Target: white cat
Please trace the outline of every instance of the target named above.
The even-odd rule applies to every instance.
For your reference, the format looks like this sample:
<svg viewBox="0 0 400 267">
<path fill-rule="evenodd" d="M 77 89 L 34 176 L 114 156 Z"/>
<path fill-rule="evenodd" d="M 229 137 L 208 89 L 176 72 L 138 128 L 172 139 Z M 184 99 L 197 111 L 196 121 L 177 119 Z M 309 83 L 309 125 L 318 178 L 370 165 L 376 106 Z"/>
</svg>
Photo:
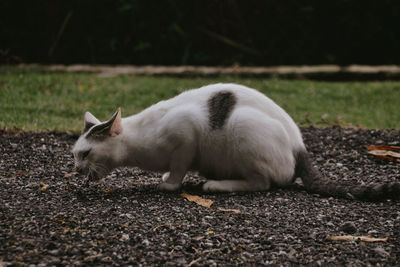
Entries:
<svg viewBox="0 0 400 267">
<path fill-rule="evenodd" d="M 203 190 L 211 192 L 253 191 L 268 190 L 272 183 L 281 186 L 291 184 L 295 177 L 301 177 L 307 190 L 323 194 L 341 196 L 354 196 L 364 198 L 366 193 L 371 187 L 361 186 L 347 188 L 334 184 L 323 178 L 311 164 L 299 129 L 289 115 L 269 98 L 255 90 L 238 84 L 214 84 L 184 92 L 173 98 L 156 104 L 133 116 L 122 118 L 120 108 L 109 121 L 102 123 L 89 112 L 85 112 L 85 129 L 73 148 L 76 170 L 88 175 L 89 180 L 97 180 L 107 175 L 112 169 L 122 166 L 136 166 L 144 169 L 165 172 L 162 183 L 157 187 L 161 190 L 174 191 L 181 187 L 182 181 L 188 171 L 197 171 L 209 180 L 203 186 Z M 375 188 L 379 191 L 391 192 L 394 186 Z M 395 189 L 399 191 L 399 185 L 395 184 Z"/>
</svg>

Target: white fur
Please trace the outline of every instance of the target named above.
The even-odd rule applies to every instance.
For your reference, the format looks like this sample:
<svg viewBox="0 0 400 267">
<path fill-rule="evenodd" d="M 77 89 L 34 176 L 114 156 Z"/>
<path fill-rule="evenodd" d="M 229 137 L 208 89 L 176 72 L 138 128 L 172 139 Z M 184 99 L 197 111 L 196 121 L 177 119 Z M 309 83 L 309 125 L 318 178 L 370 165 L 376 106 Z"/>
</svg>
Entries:
<svg viewBox="0 0 400 267">
<path fill-rule="evenodd" d="M 163 182 L 159 186 L 159 190 L 178 190 L 186 173 L 193 168 L 201 173 L 211 173 L 212 178 L 203 185 L 204 191 L 243 191 L 268 190 L 272 182 L 282 186 L 292 182 L 295 166 L 294 152 L 305 149 L 299 129 L 287 113 L 270 99 L 256 90 L 236 84 L 214 84 L 187 91 L 171 99 L 157 103 L 138 114 L 121 119 L 122 132 L 114 137 L 109 137 L 101 141 L 91 140 L 82 135 L 75 145 L 73 151 L 76 159 L 79 152 L 91 148 L 90 154 L 86 160 L 85 167 L 101 165 L 108 171 L 119 166 L 137 166 L 144 169 L 167 172 L 163 177 Z M 221 129 L 210 130 L 207 102 L 214 93 L 223 90 L 233 92 L 237 101 L 230 115 Z M 77 158 L 76 165 L 85 163 Z M 86 115 L 92 122 L 96 119 Z"/>
</svg>

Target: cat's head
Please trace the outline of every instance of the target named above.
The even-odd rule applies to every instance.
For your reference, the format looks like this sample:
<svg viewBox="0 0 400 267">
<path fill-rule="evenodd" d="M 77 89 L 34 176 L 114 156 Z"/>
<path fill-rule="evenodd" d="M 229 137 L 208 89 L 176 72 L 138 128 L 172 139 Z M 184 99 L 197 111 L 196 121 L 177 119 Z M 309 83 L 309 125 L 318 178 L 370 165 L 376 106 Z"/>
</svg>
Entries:
<svg viewBox="0 0 400 267">
<path fill-rule="evenodd" d="M 72 150 L 74 157 L 76 171 L 87 176 L 89 181 L 96 181 L 104 177 L 113 169 L 118 166 L 119 149 L 121 148 L 120 142 L 118 140 L 122 132 L 121 115 L 120 109 L 118 109 L 111 119 L 105 122 L 101 122 L 94 116 L 90 112 L 86 112 L 84 116 L 84 129 L 82 134 L 76 142 Z"/>
</svg>

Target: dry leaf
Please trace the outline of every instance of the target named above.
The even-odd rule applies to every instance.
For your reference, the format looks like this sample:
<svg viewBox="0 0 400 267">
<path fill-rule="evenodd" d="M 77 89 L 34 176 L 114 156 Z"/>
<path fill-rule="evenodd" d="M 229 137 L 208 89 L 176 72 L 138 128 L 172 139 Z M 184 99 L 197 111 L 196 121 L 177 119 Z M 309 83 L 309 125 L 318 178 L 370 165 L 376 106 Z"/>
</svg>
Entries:
<svg viewBox="0 0 400 267">
<path fill-rule="evenodd" d="M 186 193 L 183 193 L 180 195 L 190 201 L 194 202 L 204 207 L 210 208 L 210 207 L 213 203 L 213 201 L 209 199 L 205 199 L 195 195 L 191 195 Z"/>
<path fill-rule="evenodd" d="M 193 260 L 189 263 L 188 267 L 192 267 L 190 266 L 197 264 L 202 258 L 201 257 L 195 260 Z"/>
<path fill-rule="evenodd" d="M 64 178 L 69 178 L 76 175 L 77 174 L 79 174 L 77 172 L 73 172 L 71 173 L 66 173 L 64 176 Z"/>
<path fill-rule="evenodd" d="M 384 145 L 371 145 L 366 147 L 368 148 L 366 149 L 371 150 L 399 150 L 400 152 L 400 146 Z"/>
<path fill-rule="evenodd" d="M 103 190 L 103 191 L 106 195 L 113 194 L 115 190 L 116 189 L 110 188 L 112 189 Z"/>
<path fill-rule="evenodd" d="M 14 177 L 22 175 L 27 175 L 28 174 L 27 171 L 18 171 L 14 173 L 13 176 Z"/>
<path fill-rule="evenodd" d="M 400 162 L 400 153 L 398 152 L 393 152 L 396 151 L 400 151 L 400 146 L 378 145 L 380 146 L 370 145 L 372 146 L 367 146 L 368 153 L 380 158 L 386 159 L 398 162 Z"/>
<path fill-rule="evenodd" d="M 49 186 L 48 185 L 43 183 L 44 182 L 40 182 L 40 191 L 42 192 L 46 192 L 47 191 Z"/>
<path fill-rule="evenodd" d="M 329 239 L 335 241 L 355 241 L 372 242 L 387 242 L 388 240 L 388 238 L 376 238 L 369 236 L 357 236 L 346 235 L 342 236 L 329 236 Z"/>
<path fill-rule="evenodd" d="M 218 208 L 218 210 L 226 212 L 228 212 L 228 214 L 240 214 L 241 212 L 240 210 L 236 209 L 232 209 Z"/>
</svg>

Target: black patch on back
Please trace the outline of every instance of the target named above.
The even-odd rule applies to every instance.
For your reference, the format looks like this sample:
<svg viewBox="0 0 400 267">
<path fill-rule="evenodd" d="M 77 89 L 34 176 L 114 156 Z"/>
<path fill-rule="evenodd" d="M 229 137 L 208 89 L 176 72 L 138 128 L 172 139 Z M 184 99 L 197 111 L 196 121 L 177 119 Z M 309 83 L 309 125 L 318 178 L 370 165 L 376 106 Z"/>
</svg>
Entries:
<svg viewBox="0 0 400 267">
<path fill-rule="evenodd" d="M 209 118 L 209 122 L 210 126 L 213 130 L 222 128 L 233 109 L 236 103 L 236 97 L 232 92 L 228 91 L 220 91 L 211 96 L 212 97 L 208 100 Z"/>
</svg>

